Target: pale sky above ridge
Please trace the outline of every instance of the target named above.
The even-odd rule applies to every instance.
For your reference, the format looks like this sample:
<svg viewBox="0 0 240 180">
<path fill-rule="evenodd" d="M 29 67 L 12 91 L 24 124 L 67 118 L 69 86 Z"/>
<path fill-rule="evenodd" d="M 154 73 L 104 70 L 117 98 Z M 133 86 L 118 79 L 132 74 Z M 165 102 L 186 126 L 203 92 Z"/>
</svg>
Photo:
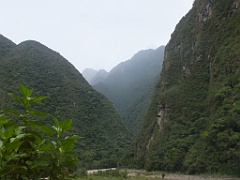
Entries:
<svg viewBox="0 0 240 180">
<path fill-rule="evenodd" d="M 98 0 L 5 0 L 0 0 L 0 33 L 17 44 L 26 40 L 34 40 L 38 41 L 61 54 L 69 61 L 80 71 L 84 70 L 85 68 L 102 69 L 110 70 L 120 62 L 128 60 L 138 51 L 151 48 L 155 49 L 160 46 L 168 43 L 170 36 L 179 20 L 191 9 L 194 0 Z"/>
</svg>

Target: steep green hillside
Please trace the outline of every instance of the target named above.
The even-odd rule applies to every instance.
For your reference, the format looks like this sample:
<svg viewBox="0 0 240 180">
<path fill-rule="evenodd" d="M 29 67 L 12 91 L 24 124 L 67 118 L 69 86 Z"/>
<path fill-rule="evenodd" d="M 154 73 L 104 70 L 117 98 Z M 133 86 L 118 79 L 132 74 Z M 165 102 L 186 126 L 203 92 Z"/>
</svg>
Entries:
<svg viewBox="0 0 240 180">
<path fill-rule="evenodd" d="M 196 0 L 190 12 L 177 25 L 165 50 L 165 56 L 161 78 L 155 90 L 155 94 L 137 139 L 136 143 L 135 156 L 138 160 L 138 166 L 153 170 L 182 171 L 190 173 L 218 173 L 240 175 L 240 83 L 240 8 L 240 4 L 239 0 Z"/>
<path fill-rule="evenodd" d="M 11 51 L 16 45 L 15 43 L 14 43 L 10 40 L 6 38 L 0 34 L 0 58 L 1 58 Z"/>
<path fill-rule="evenodd" d="M 141 51 L 136 54 L 129 60 L 121 63 L 114 68 L 110 71 L 107 78 L 103 81 L 93 86 L 97 90 L 103 94 L 112 102 L 114 106 L 119 112 L 122 120 L 134 135 L 137 131 L 146 111 L 150 98 L 154 88 L 154 85 L 158 80 L 161 69 L 163 59 L 164 45 L 155 50 L 147 50 Z"/>
<path fill-rule="evenodd" d="M 78 134 L 83 138 L 78 141 L 76 150 L 80 156 L 80 165 L 89 168 L 99 168 L 114 167 L 122 151 L 129 142 L 129 134 L 122 123 L 118 114 L 107 99 L 94 90 L 84 79 L 80 73 L 65 59 L 58 53 L 51 50 L 38 42 L 32 41 L 25 41 L 14 48 L 6 55 L 0 59 L 0 109 L 8 108 L 15 105 L 8 96 L 6 92 L 18 92 L 19 86 L 21 84 L 33 89 L 36 96 L 41 95 L 47 95 L 49 98 L 39 107 L 43 111 L 51 113 L 60 119 L 69 118 L 73 119 L 73 133 Z"/>
</svg>

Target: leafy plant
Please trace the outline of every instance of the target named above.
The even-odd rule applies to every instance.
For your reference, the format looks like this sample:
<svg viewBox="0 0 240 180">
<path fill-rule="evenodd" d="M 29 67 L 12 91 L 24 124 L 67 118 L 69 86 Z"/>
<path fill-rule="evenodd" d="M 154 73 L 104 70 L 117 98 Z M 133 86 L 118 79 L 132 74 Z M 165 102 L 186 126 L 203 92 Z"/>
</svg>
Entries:
<svg viewBox="0 0 240 180">
<path fill-rule="evenodd" d="M 48 96 L 31 97 L 33 91 L 22 85 L 20 87 L 21 96 L 9 93 L 12 98 L 22 105 L 22 111 L 9 109 L 4 111 L 4 114 L 0 114 L 0 179 L 39 179 L 44 177 L 48 177 L 55 180 L 60 179 L 65 179 L 70 177 L 71 168 L 73 168 L 78 161 L 78 156 L 73 150 L 75 141 L 80 137 L 76 135 L 66 136 L 62 135 L 67 131 L 71 129 L 72 125 L 72 119 L 67 119 L 60 122 L 57 118 L 50 114 L 32 109 L 32 104 L 40 103 Z M 53 118 L 54 123 L 53 127 L 36 120 L 39 118 Z M 11 114 L 8 116 L 5 114 Z"/>
</svg>

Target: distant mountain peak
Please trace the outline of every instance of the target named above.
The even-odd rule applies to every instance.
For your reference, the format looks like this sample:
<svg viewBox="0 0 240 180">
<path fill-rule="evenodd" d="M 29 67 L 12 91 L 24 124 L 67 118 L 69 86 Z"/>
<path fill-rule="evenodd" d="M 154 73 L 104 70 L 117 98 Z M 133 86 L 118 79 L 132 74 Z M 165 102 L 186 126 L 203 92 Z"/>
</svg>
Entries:
<svg viewBox="0 0 240 180">
<path fill-rule="evenodd" d="M 103 82 L 108 76 L 108 72 L 106 70 L 102 69 L 100 69 L 92 79 L 90 82 L 91 85 L 93 85 Z"/>
<path fill-rule="evenodd" d="M 104 69 L 96 70 L 91 68 L 88 68 L 84 69 L 82 73 L 83 77 L 87 80 L 89 84 L 94 85 L 101 82 L 107 78 L 108 74 L 108 72 Z"/>
<path fill-rule="evenodd" d="M 107 77 L 99 83 L 95 83 L 93 87 L 103 94 L 113 103 L 115 107 L 119 112 L 122 120 L 132 132 L 133 134 L 137 132 L 139 124 L 144 116 L 145 109 L 148 103 L 149 98 L 152 92 L 153 87 L 160 74 L 164 53 L 164 45 L 155 50 L 151 49 L 146 50 L 142 50 L 138 52 L 130 59 L 126 61 L 120 63 L 116 66 L 109 72 Z"/>
<path fill-rule="evenodd" d="M 82 73 L 83 77 L 88 81 L 89 84 L 91 81 L 97 73 L 98 71 L 94 69 L 90 68 L 87 68 L 83 70 Z"/>
</svg>

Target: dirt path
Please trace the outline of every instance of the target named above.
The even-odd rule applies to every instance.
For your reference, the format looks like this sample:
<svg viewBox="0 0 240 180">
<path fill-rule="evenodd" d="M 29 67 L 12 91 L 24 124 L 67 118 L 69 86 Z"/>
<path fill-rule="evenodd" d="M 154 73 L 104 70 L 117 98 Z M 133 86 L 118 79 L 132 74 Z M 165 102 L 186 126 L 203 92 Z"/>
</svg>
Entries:
<svg viewBox="0 0 240 180">
<path fill-rule="evenodd" d="M 116 170 L 116 168 L 110 168 L 108 169 L 97 169 L 91 170 L 87 170 L 87 174 L 91 174 L 99 172 L 104 172 L 110 170 Z"/>
</svg>

